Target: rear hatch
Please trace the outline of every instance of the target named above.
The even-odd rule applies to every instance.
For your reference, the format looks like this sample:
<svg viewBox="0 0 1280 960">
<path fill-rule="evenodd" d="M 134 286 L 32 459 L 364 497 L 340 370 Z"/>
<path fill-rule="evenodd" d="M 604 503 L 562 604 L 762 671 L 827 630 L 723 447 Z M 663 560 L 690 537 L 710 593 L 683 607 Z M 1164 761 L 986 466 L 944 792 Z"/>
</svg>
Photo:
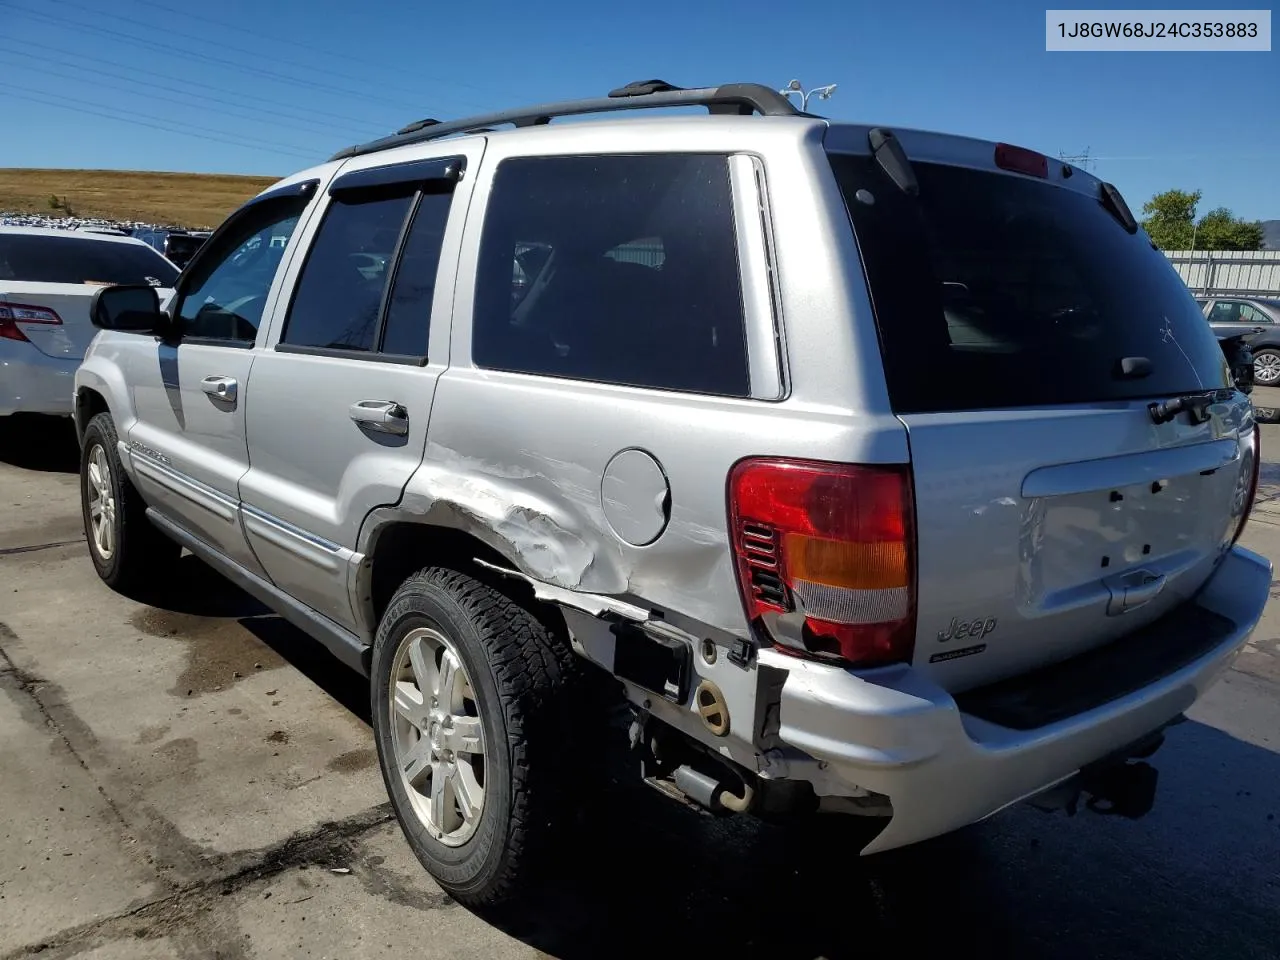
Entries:
<svg viewBox="0 0 1280 960">
<path fill-rule="evenodd" d="M 97 331 L 90 322 L 89 309 L 94 294 L 102 286 L 114 284 L 148 284 L 157 287 L 161 298 L 177 279 L 178 270 L 149 246 L 138 242 L 126 242 L 71 233 L 30 232 L 0 232 L 0 303 L 12 305 L 16 329 L 42 353 L 51 357 L 81 359 Z"/>
<path fill-rule="evenodd" d="M 913 663 L 951 691 L 964 690 L 1072 657 L 1144 626 L 1189 599 L 1207 579 L 1236 534 L 1256 454 L 1250 401 L 1232 388 L 1220 345 L 1184 284 L 1141 229 L 1126 230 L 1123 203 L 1109 202 L 1099 181 L 1048 160 L 1043 175 L 999 169 L 996 145 L 906 133 L 901 139 L 918 183 L 918 195 L 899 188 L 871 156 L 830 155 L 852 219 L 874 308 L 890 402 L 908 432 L 913 471 L 918 543 L 917 630 Z M 1190 394 L 1210 396 L 1198 409 L 1157 423 L 1150 404 Z"/>
</svg>

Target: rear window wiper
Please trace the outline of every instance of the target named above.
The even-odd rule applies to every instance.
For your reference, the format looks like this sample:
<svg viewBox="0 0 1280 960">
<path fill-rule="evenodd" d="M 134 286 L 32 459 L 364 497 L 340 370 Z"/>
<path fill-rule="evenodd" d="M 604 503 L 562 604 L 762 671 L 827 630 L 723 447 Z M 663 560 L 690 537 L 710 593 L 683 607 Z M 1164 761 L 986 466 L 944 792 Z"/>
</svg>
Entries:
<svg viewBox="0 0 1280 960">
<path fill-rule="evenodd" d="M 1206 422 L 1210 419 L 1208 409 L 1212 403 L 1221 401 L 1230 395 L 1230 391 L 1217 390 L 1200 393 L 1191 393 L 1148 404 L 1148 408 L 1152 421 L 1156 424 L 1162 424 L 1173 420 L 1176 416 L 1184 411 L 1189 412 L 1189 420 L 1193 425 Z"/>
</svg>

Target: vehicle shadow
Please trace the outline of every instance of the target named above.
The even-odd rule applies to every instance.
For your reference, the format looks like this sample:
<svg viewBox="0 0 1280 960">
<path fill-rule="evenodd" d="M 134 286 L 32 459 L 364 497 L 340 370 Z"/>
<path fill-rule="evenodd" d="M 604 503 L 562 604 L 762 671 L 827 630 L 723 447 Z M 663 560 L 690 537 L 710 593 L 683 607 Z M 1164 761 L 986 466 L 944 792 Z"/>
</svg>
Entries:
<svg viewBox="0 0 1280 960">
<path fill-rule="evenodd" d="M 205 618 L 234 619 L 258 640 L 277 654 L 350 712 L 368 725 L 370 721 L 368 681 L 334 657 L 319 643 L 289 623 L 195 556 L 184 552 L 167 580 L 153 589 L 136 595 L 134 599 L 151 607 L 173 614 Z"/>
<path fill-rule="evenodd" d="M 0 462 L 26 470 L 75 474 L 79 472 L 79 451 L 73 422 L 70 418 L 24 414 L 0 418 Z"/>
<path fill-rule="evenodd" d="M 781 827 L 746 818 L 717 818 L 690 812 L 642 785 L 620 727 L 614 750 L 602 757 L 584 757 L 593 787 L 576 798 L 580 820 L 555 849 L 550 873 L 537 895 L 513 910 L 477 912 L 480 918 L 553 958 L 572 960 L 610 956 L 701 956 L 789 960 L 894 957 L 944 951 L 954 957 L 1140 959 L 1276 957 L 1275 920 L 1280 910 L 1280 755 L 1192 720 L 1169 730 L 1167 743 L 1150 762 L 1161 772 L 1156 807 L 1138 822 L 1081 811 L 1075 818 L 1016 806 L 981 824 L 912 848 L 868 858 L 858 856 L 866 827 L 855 818 L 831 817 Z M 150 602 L 179 614 L 233 618 L 362 721 L 369 722 L 367 681 L 192 556 L 182 557 L 177 586 Z"/>
</svg>

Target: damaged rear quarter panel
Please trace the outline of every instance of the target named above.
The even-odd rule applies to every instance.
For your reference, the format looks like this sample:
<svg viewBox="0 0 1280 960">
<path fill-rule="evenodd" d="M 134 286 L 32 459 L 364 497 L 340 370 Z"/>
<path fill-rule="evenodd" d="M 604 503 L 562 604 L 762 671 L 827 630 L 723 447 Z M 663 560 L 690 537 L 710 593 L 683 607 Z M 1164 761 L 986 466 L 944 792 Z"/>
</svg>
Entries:
<svg viewBox="0 0 1280 960">
<path fill-rule="evenodd" d="M 499 551 L 526 576 L 567 590 L 613 596 L 688 618 L 715 630 L 746 634 L 728 537 L 726 483 L 730 467 L 743 457 L 762 454 L 820 458 L 885 460 L 902 453 L 900 424 L 871 430 L 870 419 L 792 410 L 783 418 L 780 407 L 752 401 L 675 394 L 454 368 L 441 378 L 426 457 L 406 488 L 398 513 L 470 532 Z M 606 466 L 619 449 L 646 449 L 662 466 L 670 487 L 670 520 L 659 538 L 644 547 L 625 543 L 613 532 L 605 516 L 601 486 Z"/>
</svg>

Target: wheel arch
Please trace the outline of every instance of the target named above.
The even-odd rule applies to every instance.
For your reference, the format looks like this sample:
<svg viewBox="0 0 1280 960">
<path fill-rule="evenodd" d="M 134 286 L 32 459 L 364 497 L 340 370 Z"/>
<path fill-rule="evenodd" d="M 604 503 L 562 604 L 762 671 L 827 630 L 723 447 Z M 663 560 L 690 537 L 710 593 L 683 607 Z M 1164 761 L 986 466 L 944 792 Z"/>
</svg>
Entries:
<svg viewBox="0 0 1280 960">
<path fill-rule="evenodd" d="M 499 574 L 491 568 L 519 569 L 519 565 L 501 549 L 487 542 L 470 530 L 404 518 L 391 511 L 375 510 L 366 523 L 363 556 L 356 568 L 352 594 L 352 603 L 361 626 L 371 638 L 396 591 L 407 578 L 420 569 L 435 566 L 458 570 L 498 590 L 533 613 L 556 636 L 567 638 L 567 625 L 559 607 L 537 599 L 527 581 Z"/>
</svg>

